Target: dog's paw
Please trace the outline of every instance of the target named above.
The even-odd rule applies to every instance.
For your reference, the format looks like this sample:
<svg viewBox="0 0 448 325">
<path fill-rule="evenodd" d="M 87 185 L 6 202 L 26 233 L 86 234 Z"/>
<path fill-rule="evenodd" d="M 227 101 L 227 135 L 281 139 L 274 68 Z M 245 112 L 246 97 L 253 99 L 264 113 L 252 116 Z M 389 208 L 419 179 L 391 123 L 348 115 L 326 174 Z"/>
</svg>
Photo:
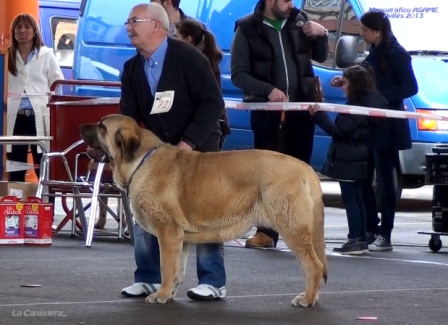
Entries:
<svg viewBox="0 0 448 325">
<path fill-rule="evenodd" d="M 305 299 L 305 291 L 294 298 L 291 302 L 292 306 L 299 307 L 312 307 L 318 302 L 319 298 L 319 294 L 317 294 L 315 299 L 313 300 L 315 301 L 309 301 Z"/>
<path fill-rule="evenodd" d="M 145 301 L 146 303 L 157 304 L 155 303 L 164 304 L 168 302 L 168 301 L 172 299 L 172 295 L 164 295 L 160 293 L 158 291 L 146 297 Z"/>
</svg>

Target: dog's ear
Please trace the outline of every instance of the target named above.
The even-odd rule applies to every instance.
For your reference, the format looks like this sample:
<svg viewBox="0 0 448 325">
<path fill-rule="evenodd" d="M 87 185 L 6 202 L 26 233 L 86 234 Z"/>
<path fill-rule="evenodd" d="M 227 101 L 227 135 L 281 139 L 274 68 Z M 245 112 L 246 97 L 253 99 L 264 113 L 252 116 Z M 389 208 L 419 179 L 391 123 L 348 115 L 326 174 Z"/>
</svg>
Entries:
<svg viewBox="0 0 448 325">
<path fill-rule="evenodd" d="M 122 157 L 125 161 L 129 161 L 133 159 L 135 151 L 139 148 L 140 144 L 140 138 L 139 134 L 135 128 L 125 126 L 118 129 L 115 134 L 115 141 L 118 147 L 120 148 Z"/>
</svg>

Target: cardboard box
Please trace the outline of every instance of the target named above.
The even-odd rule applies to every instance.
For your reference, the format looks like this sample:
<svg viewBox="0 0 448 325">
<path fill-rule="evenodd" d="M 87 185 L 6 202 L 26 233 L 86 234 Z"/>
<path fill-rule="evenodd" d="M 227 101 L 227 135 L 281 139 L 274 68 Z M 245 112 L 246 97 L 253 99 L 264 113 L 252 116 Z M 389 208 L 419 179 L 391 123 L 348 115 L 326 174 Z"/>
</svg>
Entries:
<svg viewBox="0 0 448 325">
<path fill-rule="evenodd" d="M 36 197 L 30 197 L 24 204 L 23 210 L 24 230 L 24 243 L 28 245 L 52 245 L 52 234 L 53 212 L 53 205 L 50 203 L 45 203 L 40 199 Z"/>
<path fill-rule="evenodd" d="M 24 182 L 16 182 L 0 181 L 0 198 L 7 196 L 16 196 L 20 200 L 25 200 L 29 197 L 33 197 L 36 195 L 38 184 L 34 183 Z"/>
<path fill-rule="evenodd" d="M 0 200 L 0 244 L 24 244 L 24 226 L 23 211 L 24 203 L 20 201 L 14 196 L 5 197 Z"/>
</svg>

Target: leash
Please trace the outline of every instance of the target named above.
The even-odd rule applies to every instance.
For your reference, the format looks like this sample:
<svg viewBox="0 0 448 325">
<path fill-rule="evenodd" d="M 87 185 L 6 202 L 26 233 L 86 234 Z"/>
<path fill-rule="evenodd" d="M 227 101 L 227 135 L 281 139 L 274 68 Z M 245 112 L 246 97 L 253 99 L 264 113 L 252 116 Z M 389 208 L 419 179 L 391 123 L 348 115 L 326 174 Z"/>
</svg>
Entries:
<svg viewBox="0 0 448 325">
<path fill-rule="evenodd" d="M 129 187 L 132 181 L 135 174 L 149 157 L 153 154 L 155 150 L 159 148 L 161 146 L 157 146 L 152 148 L 144 155 L 139 164 L 136 168 L 131 175 L 131 176 L 127 185 L 126 186 L 126 194 L 129 199 Z"/>
</svg>

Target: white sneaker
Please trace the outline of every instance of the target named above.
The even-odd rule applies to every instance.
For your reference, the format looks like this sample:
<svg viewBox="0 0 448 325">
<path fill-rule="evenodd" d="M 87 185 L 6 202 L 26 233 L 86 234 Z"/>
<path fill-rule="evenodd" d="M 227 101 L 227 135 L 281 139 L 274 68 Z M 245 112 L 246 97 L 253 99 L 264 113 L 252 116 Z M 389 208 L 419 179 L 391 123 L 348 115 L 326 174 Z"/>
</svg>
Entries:
<svg viewBox="0 0 448 325">
<path fill-rule="evenodd" d="M 152 284 L 140 282 L 137 282 L 130 286 L 122 289 L 121 293 L 123 296 L 130 297 L 136 297 L 147 296 L 155 292 L 160 288 L 160 284 Z"/>
<path fill-rule="evenodd" d="M 220 287 L 222 288 L 217 288 L 211 285 L 203 284 L 199 284 L 198 286 L 189 290 L 188 290 L 187 294 L 190 299 L 198 301 L 211 301 L 217 299 L 222 299 L 226 297 L 226 290 L 225 286 Z"/>
<path fill-rule="evenodd" d="M 393 249 L 390 239 L 386 239 L 386 238 L 380 235 L 379 234 L 376 239 L 372 244 L 368 245 L 368 249 L 371 251 L 392 251 Z"/>
</svg>

